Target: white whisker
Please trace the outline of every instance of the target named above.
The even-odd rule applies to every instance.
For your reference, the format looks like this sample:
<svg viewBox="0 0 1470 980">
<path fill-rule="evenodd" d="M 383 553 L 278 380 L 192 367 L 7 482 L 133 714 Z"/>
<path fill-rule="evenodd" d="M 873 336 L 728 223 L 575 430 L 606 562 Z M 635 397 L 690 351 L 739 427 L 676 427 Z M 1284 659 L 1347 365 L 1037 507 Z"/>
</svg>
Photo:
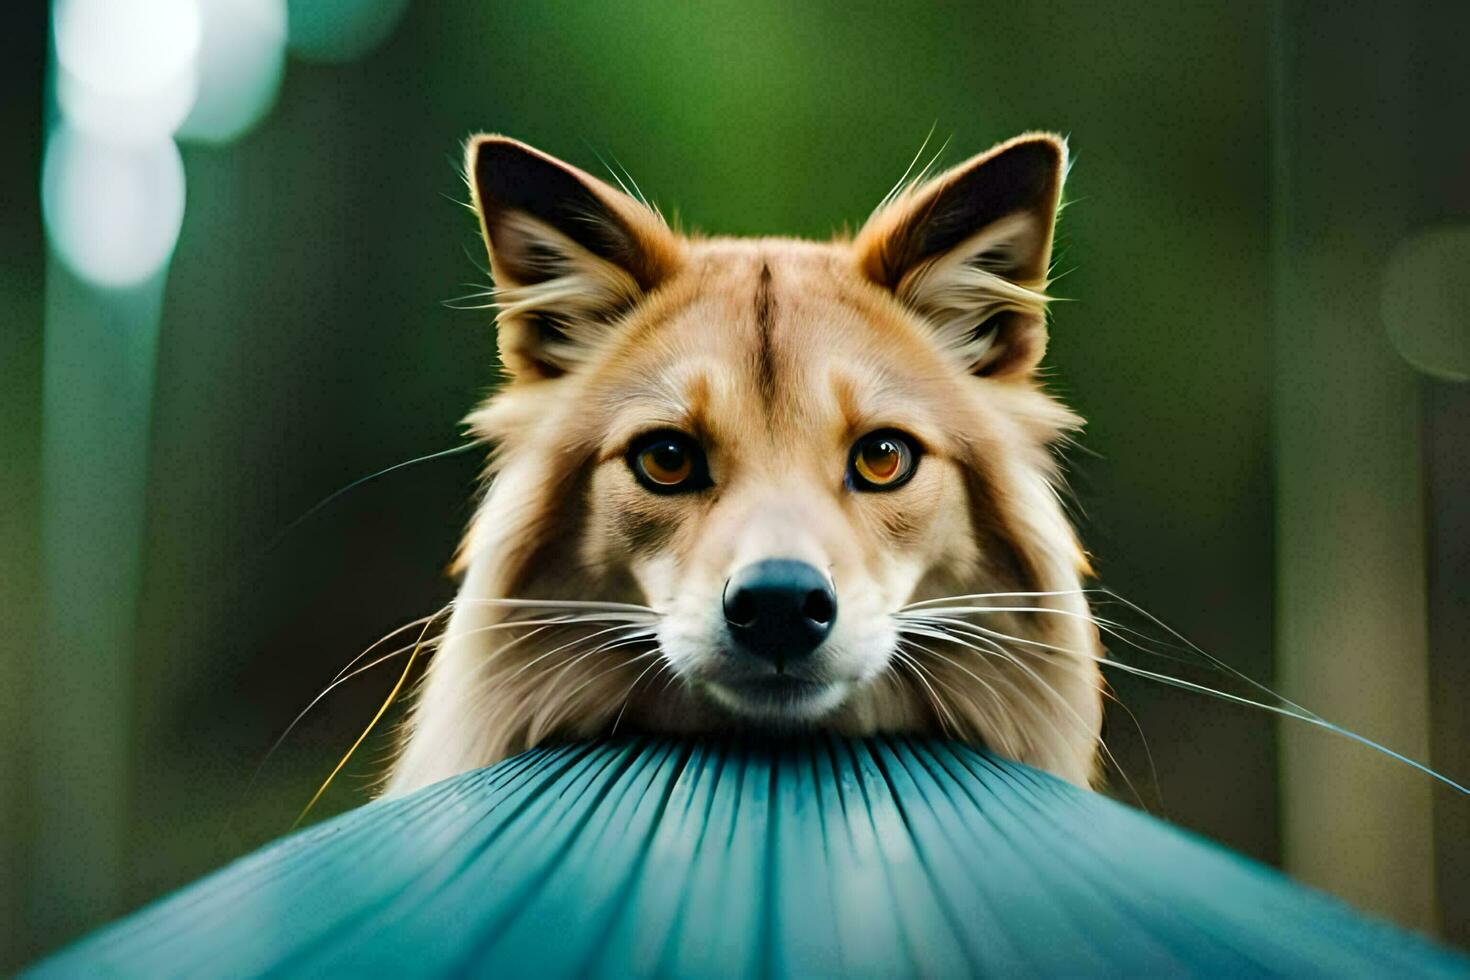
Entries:
<svg viewBox="0 0 1470 980">
<path fill-rule="evenodd" d="M 562 664 L 550 683 L 554 686 L 560 683 L 562 677 L 573 668 L 586 660 L 626 646 L 635 646 L 652 638 L 654 634 L 650 631 L 640 630 L 610 638 L 591 650 L 584 651 L 570 658 Z M 578 687 L 566 696 L 568 700 L 583 688 Z M 612 665 L 612 669 L 632 661 L 620 661 Z"/>
<path fill-rule="evenodd" d="M 662 669 L 667 667 L 667 661 L 656 659 L 653 663 L 646 667 L 634 680 L 623 697 L 621 706 L 609 733 L 610 738 L 616 735 L 617 730 L 630 702 L 633 691 L 648 671 L 656 667 Z"/>
<path fill-rule="evenodd" d="M 1057 597 L 1086 594 L 1091 591 L 1100 591 L 1085 589 L 1071 589 L 1067 590 L 1029 591 L 995 592 L 970 594 L 939 597 L 914 602 L 901 607 L 899 612 L 905 612 L 945 603 L 964 602 L 986 599 L 1032 598 Z"/>
<path fill-rule="evenodd" d="M 1104 660 L 1103 663 L 1133 674 L 1174 686 L 1223 699 L 1232 702 L 1254 707 L 1316 726 L 1367 746 L 1417 770 L 1466 795 L 1470 795 L 1470 790 L 1454 780 L 1373 740 L 1325 720 L 1317 716 L 1290 710 L 1158 673 L 1114 660 Z"/>
<path fill-rule="evenodd" d="M 1217 669 L 1226 672 L 1256 689 L 1307 715 L 1322 720 L 1321 716 L 1277 692 L 1203 649 L 1146 609 L 1110 589 L 1101 587 L 1066 590 L 982 593 L 935 598 L 912 603 L 903 607 L 900 612 L 929 608 L 938 604 L 998 598 L 1032 598 L 1059 597 L 1072 595 L 1091 596 L 1100 595 L 1118 603 L 1154 624 Z M 1100 617 L 1052 607 L 1035 607 L 1031 608 L 1010 610 L 1041 613 L 1053 613 L 1094 620 L 1098 625 L 1152 640 L 1145 634 L 1124 625 Z M 1156 651 L 1143 647 L 1121 635 L 1114 634 L 1119 640 L 1154 656 L 1166 656 Z M 998 607 L 976 607 L 986 611 Z"/>
<path fill-rule="evenodd" d="M 1215 697 L 1226 701 L 1256 708 L 1321 728 L 1369 747 L 1469 796 L 1470 790 L 1448 777 L 1375 741 L 1327 720 L 1266 689 L 1289 707 L 1274 705 L 1140 667 L 1115 659 L 1026 638 L 1012 636 L 971 623 L 959 621 L 969 630 L 996 638 L 1091 660 L 1101 665 L 1182 689 Z M 1048 611 L 1062 613 L 1070 612 L 1063 610 L 1021 609 L 1000 609 L 993 607 L 952 607 L 939 612 Z M 921 622 L 927 617 L 913 617 Z M 906 614 L 900 614 L 897 618 L 903 620 Z"/>
<path fill-rule="evenodd" d="M 1096 743 L 1127 785 L 1130 791 L 1142 804 L 1142 796 L 1101 735 L 1092 728 L 1068 700 L 1059 691 L 1002 644 L 985 636 L 974 637 L 986 644 L 990 651 L 999 655 L 1025 673 L 1052 697 L 1076 722 L 1083 734 Z M 946 639 L 969 649 L 982 653 L 986 651 L 969 643 L 957 635 L 951 634 Z M 1041 715 L 1059 736 L 1066 737 L 1049 716 Z M 966 622 L 950 620 L 956 626 L 982 629 Z M 1020 639 L 984 629 L 992 635 L 1014 640 Z M 1049 647 L 1055 651 L 1062 648 Z"/>
<path fill-rule="evenodd" d="M 585 679 L 575 688 L 565 696 L 564 702 L 570 704 L 576 695 L 596 681 L 609 673 L 632 665 L 650 656 L 657 656 L 661 652 L 656 648 L 625 660 L 621 660 Z M 617 641 L 606 649 L 614 649 L 618 647 L 636 645 L 647 640 L 648 636 L 636 636 Z M 585 659 L 586 654 L 578 660 Z"/>
<path fill-rule="evenodd" d="M 656 610 L 646 605 L 630 603 L 589 600 L 533 599 L 503 598 L 463 598 L 455 601 L 460 605 L 484 605 L 516 608 L 591 611 L 637 614 L 657 619 L 661 614 Z"/>
<path fill-rule="evenodd" d="M 374 642 L 351 660 L 334 676 L 333 681 L 339 680 L 356 664 L 378 647 L 387 641 L 415 627 L 422 627 L 435 618 L 443 614 L 452 604 L 452 602 L 431 614 L 412 621 L 393 630 Z"/>
<path fill-rule="evenodd" d="M 908 666 L 913 674 L 927 689 L 931 702 L 937 713 L 943 713 L 941 720 L 946 730 L 957 736 L 962 735 L 962 728 L 945 701 L 938 694 L 925 676 L 927 674 L 936 682 L 942 683 L 928 671 L 924 670 L 921 663 L 911 655 L 906 653 L 900 648 L 895 648 L 895 656 Z"/>
<path fill-rule="evenodd" d="M 600 630 L 589 635 L 580 637 L 542 653 L 521 666 L 509 676 L 502 679 L 496 678 L 497 682 L 508 684 L 525 671 L 551 656 L 564 651 L 577 645 L 611 633 L 646 629 L 645 624 L 637 623 L 626 623 Z M 600 647 L 588 653 L 600 652 Z"/>
</svg>

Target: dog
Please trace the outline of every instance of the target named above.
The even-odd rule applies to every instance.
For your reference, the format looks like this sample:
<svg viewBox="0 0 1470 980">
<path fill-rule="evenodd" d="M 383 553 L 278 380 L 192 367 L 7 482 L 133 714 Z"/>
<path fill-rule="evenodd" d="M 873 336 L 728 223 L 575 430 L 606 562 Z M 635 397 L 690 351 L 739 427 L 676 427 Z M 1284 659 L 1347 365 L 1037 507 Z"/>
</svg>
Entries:
<svg viewBox="0 0 1470 980">
<path fill-rule="evenodd" d="M 628 733 L 922 733 L 975 743 L 1083 786 L 1097 783 L 1103 691 L 1100 638 L 1082 587 L 1090 567 L 1061 501 L 1058 451 L 1081 422 L 1037 380 L 1047 340 L 1048 268 L 1068 150 L 1059 136 L 1033 132 L 1003 143 L 939 175 L 902 183 L 854 234 L 822 242 L 681 235 L 647 202 L 512 138 L 482 134 L 467 142 L 466 174 L 494 275 L 499 355 L 508 380 L 466 420 L 473 437 L 492 446 L 485 490 L 453 566 L 463 580 L 412 708 L 385 790 L 395 796 L 546 742 Z"/>
</svg>

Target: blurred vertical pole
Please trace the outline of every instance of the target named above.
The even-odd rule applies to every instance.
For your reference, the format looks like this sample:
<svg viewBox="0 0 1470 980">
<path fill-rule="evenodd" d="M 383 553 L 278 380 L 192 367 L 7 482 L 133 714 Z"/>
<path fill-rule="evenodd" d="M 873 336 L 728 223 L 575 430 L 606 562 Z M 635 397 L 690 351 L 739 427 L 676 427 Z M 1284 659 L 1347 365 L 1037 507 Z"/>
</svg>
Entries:
<svg viewBox="0 0 1470 980">
<path fill-rule="evenodd" d="M 1441 250 L 1439 262 L 1412 246 L 1406 253 L 1427 259 L 1407 272 L 1420 302 L 1385 299 L 1385 314 L 1398 320 L 1394 334 L 1403 343 L 1411 329 L 1439 356 L 1432 360 L 1406 352 L 1406 358 L 1423 370 L 1422 390 L 1426 497 L 1429 514 L 1429 606 L 1432 739 L 1430 763 L 1463 783 L 1470 783 L 1470 569 L 1470 178 L 1470 128 L 1445 122 L 1470 117 L 1470 73 L 1465 68 L 1464 47 L 1470 32 L 1470 5 L 1443 0 L 1426 16 L 1417 17 L 1414 74 L 1419 104 L 1413 154 L 1424 179 L 1418 181 L 1420 234 L 1403 245 L 1430 245 Z M 1450 942 L 1470 949 L 1470 800 L 1444 787 L 1435 787 L 1435 850 L 1441 935 Z"/>
<path fill-rule="evenodd" d="M 1316 5 L 1296 0 L 1276 0 L 1273 227 L 1275 336 L 1274 431 L 1276 485 L 1277 649 L 1279 690 L 1317 712 L 1413 757 L 1427 759 L 1429 741 L 1425 531 L 1418 380 L 1388 344 L 1379 313 L 1380 274 L 1389 253 L 1409 225 L 1413 159 L 1403 132 L 1408 108 L 1409 44 L 1415 6 Z M 1292 722 L 1281 726 L 1283 849 L 1287 870 L 1306 881 L 1414 928 L 1433 929 L 1436 916 L 1430 779 L 1349 742 Z"/>
<path fill-rule="evenodd" d="M 1470 670 L 1470 534 L 1470 383 L 1429 382 L 1425 386 L 1427 477 L 1431 527 L 1430 597 L 1431 649 L 1435 727 L 1431 762 L 1462 781 L 1470 771 Z M 1436 857 L 1443 938 L 1454 944 L 1470 948 L 1470 801 L 1450 791 L 1438 790 L 1436 802 Z M 1470 324 L 1461 324 L 1461 330 L 1470 331 Z"/>
<path fill-rule="evenodd" d="M 30 827 L 30 751 L 28 701 L 33 650 L 39 637 L 38 542 L 41 379 L 45 253 L 38 188 L 41 165 L 43 94 L 48 12 L 45 4 L 19 4 L 6 11 L 4 32 L 0 32 L 0 76 L 6 95 L 0 102 L 0 126 L 7 135 L 0 158 L 0 178 L 7 190 L 0 208 L 0 388 L 0 973 L 8 973 L 33 951 L 26 942 L 26 899 L 30 878 L 27 858 Z"/>
<path fill-rule="evenodd" d="M 53 257 L 47 267 L 42 434 L 42 507 L 43 637 L 33 669 L 34 821 L 33 876 L 44 888 L 34 888 L 31 923 L 34 942 L 47 947 L 119 912 L 126 855 L 134 647 L 141 578 L 151 405 L 164 269 L 136 287 L 111 289 L 84 283 Z"/>
</svg>

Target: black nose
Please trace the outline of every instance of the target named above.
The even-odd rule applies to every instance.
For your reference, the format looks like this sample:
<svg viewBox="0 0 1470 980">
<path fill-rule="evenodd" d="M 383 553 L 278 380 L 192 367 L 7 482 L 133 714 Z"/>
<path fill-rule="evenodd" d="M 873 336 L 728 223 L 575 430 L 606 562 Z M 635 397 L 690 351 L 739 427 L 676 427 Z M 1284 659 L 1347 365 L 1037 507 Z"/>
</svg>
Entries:
<svg viewBox="0 0 1470 980">
<path fill-rule="evenodd" d="M 748 652 L 773 661 L 779 670 L 814 651 L 831 631 L 836 617 L 836 597 L 826 577 L 811 565 L 795 560 L 772 559 L 753 563 L 741 569 L 727 581 L 722 599 L 729 633 L 740 647 Z"/>
</svg>

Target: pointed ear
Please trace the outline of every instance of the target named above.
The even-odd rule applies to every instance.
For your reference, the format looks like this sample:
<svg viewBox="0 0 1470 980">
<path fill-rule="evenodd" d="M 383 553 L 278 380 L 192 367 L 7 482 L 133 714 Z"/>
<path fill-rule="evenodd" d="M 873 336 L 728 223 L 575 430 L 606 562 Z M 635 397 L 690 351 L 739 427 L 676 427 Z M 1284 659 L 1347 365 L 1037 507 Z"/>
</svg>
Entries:
<svg viewBox="0 0 1470 980">
<path fill-rule="evenodd" d="M 931 180 L 908 189 L 873 215 L 853 242 L 860 271 L 930 322 L 941 342 L 974 373 L 992 376 L 1025 376 L 1033 370 L 1044 352 L 1047 278 L 1055 216 L 1066 165 L 1066 144 L 1054 134 L 1030 134 L 1008 141 Z"/>
<path fill-rule="evenodd" d="M 579 169 L 503 135 L 473 136 L 467 147 L 467 177 L 488 250 L 495 284 L 498 340 L 502 362 L 518 379 L 555 377 L 575 368 L 629 310 L 677 268 L 681 252 L 678 239 L 651 209 Z"/>
</svg>

